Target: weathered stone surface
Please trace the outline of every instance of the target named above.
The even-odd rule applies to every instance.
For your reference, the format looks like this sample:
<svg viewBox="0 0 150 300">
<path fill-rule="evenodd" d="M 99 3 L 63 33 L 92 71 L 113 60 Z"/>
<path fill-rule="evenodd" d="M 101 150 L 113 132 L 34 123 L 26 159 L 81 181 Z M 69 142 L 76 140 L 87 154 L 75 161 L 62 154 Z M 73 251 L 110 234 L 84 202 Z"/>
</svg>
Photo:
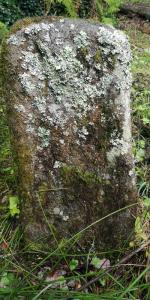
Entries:
<svg viewBox="0 0 150 300">
<path fill-rule="evenodd" d="M 25 239 L 36 244 L 57 245 L 55 238 L 59 241 L 63 238 L 67 239 L 93 222 L 120 208 L 135 202 L 135 183 L 133 169 L 133 160 L 131 150 L 130 99 L 130 87 L 131 81 L 129 69 L 130 57 L 130 48 L 126 36 L 122 33 L 110 27 L 90 23 L 86 21 L 64 19 L 51 19 L 51 21 L 42 20 L 36 24 L 32 24 L 12 34 L 8 40 L 4 56 L 5 62 L 5 73 L 7 80 L 5 87 L 9 121 L 12 132 L 12 141 L 15 152 L 18 169 L 19 188 L 22 202 L 22 211 L 21 220 L 24 227 Z M 130 208 L 109 218 L 86 231 L 79 242 L 88 249 L 94 241 L 96 249 L 119 246 L 128 237 L 133 225 L 133 219 Z M 44 217 L 41 207 L 42 206 L 45 213 Z"/>
<path fill-rule="evenodd" d="M 128 14 L 130 16 L 137 15 L 144 18 L 148 20 L 150 20 L 150 5 L 149 1 L 143 3 L 143 1 L 142 1 L 138 3 L 133 3 L 127 2 L 129 3 L 123 3 L 121 7 L 120 8 L 120 12 L 125 13 L 123 14 Z"/>
</svg>

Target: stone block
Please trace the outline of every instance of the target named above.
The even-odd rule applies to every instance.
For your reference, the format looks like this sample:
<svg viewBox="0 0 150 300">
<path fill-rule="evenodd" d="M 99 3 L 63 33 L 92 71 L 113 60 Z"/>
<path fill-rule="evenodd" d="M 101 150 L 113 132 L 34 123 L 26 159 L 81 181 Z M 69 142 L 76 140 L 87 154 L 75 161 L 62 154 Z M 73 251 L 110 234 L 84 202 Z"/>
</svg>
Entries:
<svg viewBox="0 0 150 300">
<path fill-rule="evenodd" d="M 94 222 L 116 211 L 136 202 L 135 178 L 133 168 L 133 162 L 131 136 L 130 96 L 131 77 L 129 68 L 131 55 L 128 40 L 124 34 L 110 26 L 95 24 L 82 20 L 52 18 L 50 19 L 40 19 L 39 22 L 30 24 L 10 35 L 2 54 L 2 58 L 5 81 L 4 92 L 8 110 L 8 116 L 11 132 L 15 160 L 18 170 L 18 184 L 21 203 L 21 214 L 20 218 L 24 231 L 24 238 L 29 245 L 36 247 L 56 247 L 62 239 L 68 240 L 76 233 L 82 231 L 79 242 L 81 246 L 88 250 L 93 243 L 96 249 L 102 249 L 115 248 L 123 244 L 132 230 L 134 220 L 131 208 L 127 208 L 91 226 L 86 231 L 82 230 Z"/>
</svg>

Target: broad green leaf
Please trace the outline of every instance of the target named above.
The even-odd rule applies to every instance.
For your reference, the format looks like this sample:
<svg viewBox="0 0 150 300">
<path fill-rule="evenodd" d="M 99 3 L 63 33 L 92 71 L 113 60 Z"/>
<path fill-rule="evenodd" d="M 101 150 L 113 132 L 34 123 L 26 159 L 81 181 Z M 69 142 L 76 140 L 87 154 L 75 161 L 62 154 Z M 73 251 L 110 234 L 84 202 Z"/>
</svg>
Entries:
<svg viewBox="0 0 150 300">
<path fill-rule="evenodd" d="M 142 233 L 142 226 L 140 217 L 139 216 L 136 218 L 135 225 L 135 232 L 138 234 Z"/>
<path fill-rule="evenodd" d="M 143 118 L 143 122 L 146 126 L 146 124 L 150 124 L 150 119 L 149 119 L 146 117 Z"/>
<path fill-rule="evenodd" d="M 78 264 L 78 260 L 72 259 L 70 262 L 69 267 L 71 271 L 75 270 L 77 268 Z"/>
<path fill-rule="evenodd" d="M 148 208 L 150 207 L 150 198 L 148 197 L 147 196 L 144 200 L 144 206 Z"/>
<path fill-rule="evenodd" d="M 93 256 L 91 263 L 95 268 L 99 269 L 101 267 L 102 261 L 102 260 L 95 256 L 94 258 Z"/>
<path fill-rule="evenodd" d="M 10 196 L 9 199 L 9 208 L 11 216 L 14 216 L 19 214 L 20 212 L 19 207 L 18 209 L 19 200 L 17 196 Z"/>
<path fill-rule="evenodd" d="M 14 280 L 14 275 L 11 273 L 4 272 L 2 275 L 0 282 L 0 286 L 1 288 L 5 288 L 6 286 L 10 286 Z"/>
</svg>

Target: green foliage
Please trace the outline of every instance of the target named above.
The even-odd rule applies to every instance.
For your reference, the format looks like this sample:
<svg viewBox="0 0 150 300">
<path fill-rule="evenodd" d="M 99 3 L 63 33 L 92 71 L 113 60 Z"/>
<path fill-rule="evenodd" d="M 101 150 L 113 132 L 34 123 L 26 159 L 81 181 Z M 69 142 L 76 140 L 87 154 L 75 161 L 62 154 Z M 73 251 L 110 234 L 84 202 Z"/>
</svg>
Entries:
<svg viewBox="0 0 150 300">
<path fill-rule="evenodd" d="M 19 201 L 18 197 L 16 196 L 9 196 L 9 207 L 10 215 L 13 217 L 17 215 L 19 215 L 20 211 L 18 207 Z"/>
<path fill-rule="evenodd" d="M 72 259 L 69 264 L 69 267 L 71 271 L 75 270 L 77 268 L 78 264 L 78 260 L 74 259 Z"/>
<path fill-rule="evenodd" d="M 108 23 L 114 23 L 116 13 L 118 12 L 120 4 L 122 3 L 122 0 L 91 0 L 93 1 L 85 0 L 81 0 L 77 1 L 71 0 L 22 0 L 18 1 L 14 0 L 0 0 L 0 18 L 5 24 L 10 25 L 14 23 L 18 19 L 28 16 L 33 17 L 31 16 L 54 15 L 67 15 L 71 17 L 78 17 L 76 16 L 83 17 L 98 17 L 101 22 Z"/>
<path fill-rule="evenodd" d="M 150 90 L 145 89 L 144 91 L 136 92 L 136 100 L 135 111 L 138 118 L 139 119 L 143 122 L 144 125 L 150 125 L 150 111 L 149 107 L 150 103 Z"/>
<path fill-rule="evenodd" d="M 9 132 L 6 119 L 6 112 L 4 103 L 1 103 L 3 99 L 1 96 L 0 107 L 0 192 L 8 190 L 8 185 L 10 189 L 15 189 L 16 184 L 15 183 L 14 169 L 13 166 L 11 156 L 11 152 L 10 141 Z"/>
<path fill-rule="evenodd" d="M 43 1 L 45 2 L 45 13 L 46 15 L 51 14 L 52 11 L 53 13 L 53 9 L 57 15 L 57 4 L 61 4 L 62 6 L 62 12 L 65 13 L 64 9 L 63 11 L 63 5 L 65 9 L 67 14 L 71 17 L 73 17 L 77 16 L 76 10 L 75 9 L 74 4 L 72 0 L 47 0 Z"/>
<path fill-rule="evenodd" d="M 150 112 L 149 108 L 150 102 L 150 92 L 146 85 L 149 85 L 150 79 L 149 75 L 147 77 L 148 83 L 146 80 L 145 83 L 145 91 L 143 88 L 143 82 L 138 82 L 134 84 L 134 87 L 132 91 L 132 95 L 134 103 L 133 108 L 133 117 L 135 129 L 134 129 L 136 133 L 135 137 L 133 151 L 134 149 L 134 154 L 136 161 L 135 169 L 136 169 L 137 178 L 138 182 L 137 181 L 139 191 L 139 195 L 143 197 L 146 196 L 150 195 L 150 180 L 149 182 L 150 174 L 150 170 L 149 166 L 150 156 L 149 148 L 150 142 L 150 133 L 149 129 L 150 121 Z M 147 63 L 146 65 L 145 63 L 145 73 L 146 71 Z M 139 74 L 135 75 L 139 77 Z M 141 79 L 141 74 L 140 77 Z"/>
<path fill-rule="evenodd" d="M 21 11 L 17 4 L 15 0 L 0 0 L 0 20 L 7 25 L 12 25 L 15 21 L 24 16 L 23 12 L 21 12 Z"/>
<path fill-rule="evenodd" d="M 9 32 L 7 27 L 4 23 L 0 22 L 0 44 L 2 41 L 8 33 Z"/>
<path fill-rule="evenodd" d="M 135 225 L 135 229 L 136 239 L 141 240 L 139 241 L 143 240 L 141 241 L 146 240 L 147 240 L 147 237 L 143 230 L 142 218 L 139 216 L 136 218 Z"/>
<path fill-rule="evenodd" d="M 121 5 L 123 1 L 121 0 L 104 0 L 106 1 L 101 0 L 97 0 L 96 2 L 97 14 L 99 18 L 99 20 L 103 22 L 103 23 L 110 24 L 114 24 L 116 20 L 116 14 L 119 10 L 120 6 Z"/>
<path fill-rule="evenodd" d="M 133 80 L 132 95 L 131 93 L 132 100 L 133 122 L 134 144 L 134 153 L 136 160 L 135 168 L 137 176 L 137 183 L 139 195 L 144 199 L 146 197 L 150 197 L 150 167 L 149 169 L 150 158 L 150 108 L 149 110 L 150 104 L 150 53 L 149 48 L 150 40 L 150 36 L 137 30 L 136 32 L 131 27 L 129 32 L 128 30 L 133 48 L 133 61 L 132 66 Z"/>
<path fill-rule="evenodd" d="M 49 15 L 48 14 L 50 11 L 52 4 L 54 4 L 55 0 L 45 0 L 44 3 L 45 1 L 44 5 L 45 3 L 45 15 Z"/>
<path fill-rule="evenodd" d="M 118 12 L 119 10 L 119 8 L 123 1 L 121 0 L 106 0 L 107 5 L 107 9 L 106 13 L 108 16 L 112 16 Z"/>
<path fill-rule="evenodd" d="M 144 196 L 141 200 L 141 211 L 136 218 L 135 223 L 135 239 L 130 244 L 131 247 L 135 246 L 136 244 L 138 245 L 142 242 L 144 242 L 148 240 L 149 238 L 149 232 L 150 214 L 150 198 Z"/>
<path fill-rule="evenodd" d="M 76 17 L 77 15 L 76 11 L 75 10 L 74 5 L 72 0 L 58 0 L 58 2 L 62 3 L 66 8 L 66 10 L 70 17 Z"/>
<path fill-rule="evenodd" d="M 0 249 L 1 253 L 0 274 L 0 299 L 45 299 L 49 300 L 56 299 L 84 299 L 91 300 L 102 299 L 113 300 L 130 298 L 131 299 L 150 299 L 150 290 L 149 283 L 146 283 L 145 276 L 147 269 L 143 267 L 133 266 L 127 265 L 123 268 L 111 270 L 107 269 L 108 279 L 104 279 L 102 267 L 99 271 L 99 266 L 102 265 L 103 256 L 98 258 L 95 253 L 88 253 L 83 249 L 83 254 L 77 259 L 68 260 L 68 264 L 64 263 L 64 256 L 66 256 L 66 261 L 70 255 L 66 250 L 64 241 L 63 255 L 57 250 L 54 254 L 50 248 L 48 253 L 37 251 L 37 257 L 35 250 L 27 253 L 26 248 L 23 253 L 17 251 L 16 243 L 18 246 L 20 237 L 17 240 L 12 223 L 12 218 L 16 225 L 16 219 L 10 216 L 18 216 L 19 212 L 18 205 L 18 198 L 15 196 L 9 196 L 9 218 L 10 223 L 4 228 L 3 222 L 0 222 Z M 136 169 L 139 193 L 143 207 L 142 214 L 136 218 L 135 225 L 136 242 L 133 246 L 147 240 L 148 236 L 145 230 L 145 225 L 150 223 L 150 216 L 149 212 L 150 204 L 150 188 L 148 184 L 149 178 L 148 154 L 147 147 L 149 139 L 149 121 L 150 117 L 149 112 L 149 81 L 146 87 L 146 82 L 149 77 L 149 65 L 148 50 L 141 54 L 144 45 L 142 40 L 142 45 L 139 46 L 140 51 L 134 55 L 134 88 L 132 92 L 133 110 L 134 151 L 136 160 Z M 0 186 L 1 198 L 5 195 L 15 194 L 10 190 L 15 189 L 13 164 L 10 158 L 11 148 L 10 150 L 9 136 L 5 114 L 5 108 L 3 103 L 0 107 L 0 166 Z M 71 288 L 58 290 L 48 289 L 49 283 L 44 281 L 44 278 L 40 279 L 40 274 L 44 272 L 51 272 L 56 271 L 64 267 L 67 270 L 66 264 L 72 272 L 70 277 L 68 274 L 63 277 L 59 277 L 60 281 L 65 280 L 67 282 L 74 281 L 77 287 L 81 287 L 92 279 L 98 276 L 100 282 L 91 285 L 86 291 L 86 293 L 72 292 Z M 115 14 L 114 8 L 110 10 L 108 15 L 108 10 L 103 1 L 99 7 L 99 15 L 103 17 L 103 21 L 108 22 L 108 18 L 113 19 Z M 91 6 L 92 1 L 82 0 L 85 6 L 82 6 L 82 12 L 84 16 L 90 15 Z M 64 11 L 64 7 L 61 2 L 51 6 L 50 13 Z M 78 171 L 77 174 L 83 180 L 88 183 L 91 179 L 89 174 L 84 174 Z M 118 257 L 125 254 L 119 250 L 119 256 L 115 253 L 116 261 L 116 266 L 118 263 Z M 96 270 L 93 274 L 88 265 L 92 265 Z M 137 36 L 134 29 L 134 37 L 136 36 L 138 43 L 142 39 Z M 18 5 L 16 1 L 10 1 L 14 5 Z M 80 256 L 78 251 L 74 257 Z M 0 8 L 2 2 L 9 2 L 0 0 Z M 45 13 L 42 7 L 41 14 Z M 142 250 L 142 263 L 144 254 Z M 42 190 L 47 189 L 43 185 Z M 84 270 L 84 266 L 87 266 L 86 271 Z M 89 7 L 85 5 L 89 2 Z M 145 42 L 149 38 L 145 37 Z M 23 255 L 27 255 L 22 260 Z M 28 1 L 22 1 L 24 4 Z M 34 12 L 30 10 L 29 14 Z M 133 262 L 136 263 L 136 257 Z M 121 273 L 122 277 L 117 275 Z M 94 294 L 95 290 L 98 295 Z M 74 254 L 72 250 L 71 256 Z M 110 257 L 114 254 L 110 253 Z M 26 260 L 30 257 L 30 261 Z M 78 267 L 78 274 L 76 269 Z M 78 245 L 80 249 L 80 243 Z M 81 272 L 79 272 L 81 266 Z"/>
<path fill-rule="evenodd" d="M 40 16 L 44 14 L 44 0 L 20 0 L 18 4 L 21 11 L 23 12 L 24 16 Z"/>
<path fill-rule="evenodd" d="M 150 208 L 150 198 L 149 197 L 145 197 L 143 203 L 144 201 L 144 205 L 146 208 Z"/>
<path fill-rule="evenodd" d="M 14 284 L 15 278 L 14 274 L 13 273 L 3 272 L 1 276 L 0 283 L 0 294 L 3 290 L 6 294 L 9 293 L 10 293 L 12 289 L 12 285 Z"/>
<path fill-rule="evenodd" d="M 100 20 L 102 19 L 103 15 L 103 6 L 101 1 L 99 0 L 97 0 L 96 3 L 96 7 L 98 16 Z"/>
<path fill-rule="evenodd" d="M 142 138 L 142 140 L 137 140 L 139 141 L 135 142 L 134 149 L 134 155 L 136 159 L 137 162 L 142 162 L 145 156 L 145 142 Z"/>
<path fill-rule="evenodd" d="M 99 269 L 100 268 L 102 264 L 102 260 L 95 256 L 94 256 L 91 261 L 91 265 L 92 265 L 97 269 Z"/>
</svg>

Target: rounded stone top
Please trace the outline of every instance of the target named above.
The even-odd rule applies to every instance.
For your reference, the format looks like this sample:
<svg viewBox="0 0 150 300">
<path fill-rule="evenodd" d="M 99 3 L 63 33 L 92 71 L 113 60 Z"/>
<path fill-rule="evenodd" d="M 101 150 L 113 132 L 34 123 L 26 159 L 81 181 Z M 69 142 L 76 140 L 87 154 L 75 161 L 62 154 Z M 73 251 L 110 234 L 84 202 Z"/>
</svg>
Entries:
<svg viewBox="0 0 150 300">
<path fill-rule="evenodd" d="M 76 35 L 75 42 L 77 47 L 80 48 L 83 46 L 88 46 L 92 42 L 95 37 L 100 45 L 103 45 L 110 49 L 106 51 L 110 51 L 113 54 L 117 54 L 119 60 L 123 63 L 129 63 L 131 59 L 130 47 L 127 36 L 121 31 L 116 29 L 110 25 L 103 25 L 99 23 L 94 23 L 87 20 L 75 19 L 71 19 L 54 17 L 46 18 L 32 18 L 23 20 L 21 23 L 17 22 L 13 27 L 13 31 L 17 31 L 14 33 L 12 33 L 8 41 L 8 43 L 15 45 L 19 45 L 24 42 L 27 37 L 30 37 L 30 39 L 35 38 L 35 36 L 39 34 L 43 34 L 43 38 L 48 33 L 52 35 L 57 33 L 61 38 L 62 34 L 67 38 L 72 34 Z M 47 43 L 49 40 L 47 36 Z M 18 23 L 21 25 L 17 25 L 17 24 Z"/>
</svg>

